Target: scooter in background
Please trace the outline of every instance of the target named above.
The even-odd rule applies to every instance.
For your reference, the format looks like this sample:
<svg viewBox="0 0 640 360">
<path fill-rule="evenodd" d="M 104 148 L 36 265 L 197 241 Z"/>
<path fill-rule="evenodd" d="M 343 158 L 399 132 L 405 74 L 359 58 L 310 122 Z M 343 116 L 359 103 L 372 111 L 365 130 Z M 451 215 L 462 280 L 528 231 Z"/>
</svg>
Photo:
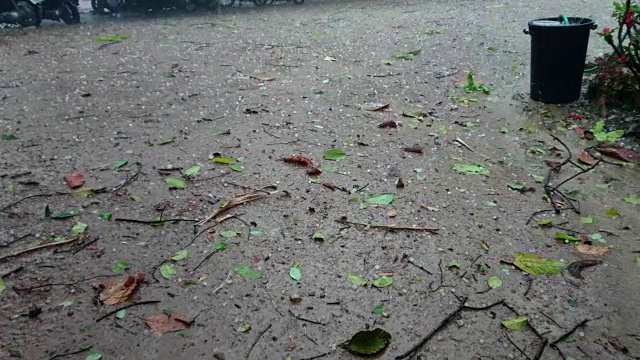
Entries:
<svg viewBox="0 0 640 360">
<path fill-rule="evenodd" d="M 35 4 L 28 0 L 0 0 L 0 23 L 11 24 L 16 24 L 25 27 L 33 26 L 37 27 L 40 26 L 42 18 L 40 9 Z"/>
<path fill-rule="evenodd" d="M 78 24 L 80 21 L 80 14 L 78 8 L 78 0 L 33 0 L 40 11 L 42 19 L 45 19 L 57 21 L 61 21 L 68 25 Z"/>
</svg>

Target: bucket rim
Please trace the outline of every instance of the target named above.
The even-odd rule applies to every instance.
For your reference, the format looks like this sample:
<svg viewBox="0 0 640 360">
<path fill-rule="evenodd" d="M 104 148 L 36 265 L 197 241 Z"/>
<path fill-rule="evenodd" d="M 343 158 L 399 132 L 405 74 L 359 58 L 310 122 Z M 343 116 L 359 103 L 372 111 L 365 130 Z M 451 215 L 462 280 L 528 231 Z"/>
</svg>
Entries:
<svg viewBox="0 0 640 360">
<path fill-rule="evenodd" d="M 591 26 L 595 24 L 595 22 L 593 19 L 584 17 L 568 16 L 567 18 L 570 22 L 569 24 L 549 25 L 538 25 L 533 22 L 540 21 L 559 21 L 563 20 L 558 16 L 553 17 L 541 17 L 533 19 L 528 22 L 528 27 L 572 27 Z M 572 23 L 572 20 L 579 20 L 581 21 L 578 23 Z"/>
</svg>

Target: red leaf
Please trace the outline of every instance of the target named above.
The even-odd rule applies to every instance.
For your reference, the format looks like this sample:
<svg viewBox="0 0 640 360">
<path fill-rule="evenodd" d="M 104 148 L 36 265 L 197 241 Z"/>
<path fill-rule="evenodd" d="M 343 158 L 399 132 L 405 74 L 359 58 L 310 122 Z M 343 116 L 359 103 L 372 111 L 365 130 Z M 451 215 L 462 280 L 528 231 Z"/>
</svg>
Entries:
<svg viewBox="0 0 640 360">
<path fill-rule="evenodd" d="M 165 333 L 178 331 L 186 329 L 190 327 L 192 321 L 184 316 L 176 313 L 172 313 L 170 317 L 164 313 L 159 313 L 148 316 L 145 320 L 145 322 L 155 336 L 159 336 Z"/>
<path fill-rule="evenodd" d="M 328 188 L 333 191 L 337 190 L 336 189 L 336 186 L 334 184 L 326 182 L 323 182 L 322 185 L 327 188 Z"/>
<path fill-rule="evenodd" d="M 586 129 L 578 127 L 574 127 L 573 130 L 578 134 L 582 136 L 584 136 Z"/>
<path fill-rule="evenodd" d="M 398 123 L 395 121 L 390 119 L 386 119 L 377 126 L 380 128 L 396 128 L 398 127 Z"/>
<path fill-rule="evenodd" d="M 415 153 L 419 154 L 422 154 L 424 150 L 424 146 L 416 145 L 409 147 L 402 148 L 407 152 Z"/>
<path fill-rule="evenodd" d="M 313 164 L 312 160 L 304 156 L 298 155 L 292 155 L 288 156 L 285 156 L 283 159 L 284 162 L 301 165 L 306 167 L 310 167 L 314 165 Z"/>
<path fill-rule="evenodd" d="M 593 165 L 597 163 L 597 161 L 591 154 L 586 151 L 582 151 L 579 155 L 579 161 L 586 164 L 591 165 Z"/>
<path fill-rule="evenodd" d="M 630 150 L 621 148 L 613 147 L 601 147 L 597 149 L 601 153 L 608 156 L 621 160 L 638 164 L 640 164 L 640 153 Z"/>
<path fill-rule="evenodd" d="M 585 117 L 584 115 L 576 114 L 570 114 L 569 113 L 568 118 L 576 120 L 581 120 L 585 119 Z"/>
<path fill-rule="evenodd" d="M 76 188 L 80 187 L 85 184 L 83 174 L 78 172 L 73 174 L 64 176 L 63 178 L 67 185 L 71 188 Z"/>
<path fill-rule="evenodd" d="M 320 169 L 312 165 L 307 168 L 307 174 L 313 176 L 313 175 L 317 175 L 321 174 L 321 170 Z"/>
</svg>

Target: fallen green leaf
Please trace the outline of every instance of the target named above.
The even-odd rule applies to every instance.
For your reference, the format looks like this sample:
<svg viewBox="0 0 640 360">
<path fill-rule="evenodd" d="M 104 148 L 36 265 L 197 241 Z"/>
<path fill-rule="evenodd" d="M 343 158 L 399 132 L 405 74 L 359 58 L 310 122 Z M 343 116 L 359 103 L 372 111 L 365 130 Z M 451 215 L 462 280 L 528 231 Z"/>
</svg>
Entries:
<svg viewBox="0 0 640 360">
<path fill-rule="evenodd" d="M 174 178 L 166 178 L 165 181 L 171 190 L 172 189 L 182 189 L 186 188 L 186 183 L 182 180 Z"/>
<path fill-rule="evenodd" d="M 233 159 L 229 157 L 214 157 L 213 160 L 216 164 L 217 163 L 228 165 L 232 163 L 233 161 Z"/>
<path fill-rule="evenodd" d="M 490 94 L 490 88 L 480 83 L 475 82 L 474 77 L 472 72 L 467 73 L 467 82 L 462 88 L 464 92 L 469 93 L 481 92 L 485 94 Z"/>
<path fill-rule="evenodd" d="M 551 227 L 553 225 L 553 221 L 550 219 L 546 219 L 538 221 L 538 225 L 541 227 Z"/>
<path fill-rule="evenodd" d="M 108 221 L 112 218 L 112 214 L 109 212 L 101 212 L 99 215 L 102 220 L 107 221 Z"/>
<path fill-rule="evenodd" d="M 635 260 L 635 264 L 639 267 L 640 267 L 640 256 L 636 256 Z M 0 288 L 2 287 L 1 285 Z"/>
<path fill-rule="evenodd" d="M 250 232 L 250 236 L 255 237 L 257 237 L 262 236 L 263 232 L 260 230 L 253 230 Z"/>
<path fill-rule="evenodd" d="M 237 266 L 234 270 L 237 274 L 245 278 L 250 279 L 259 279 L 262 277 L 261 273 L 250 266 L 248 265 L 242 264 Z"/>
<path fill-rule="evenodd" d="M 373 286 L 377 287 L 378 288 L 384 288 L 389 286 L 393 283 L 393 279 L 392 277 L 388 277 L 384 276 L 377 279 L 372 282 Z"/>
<path fill-rule="evenodd" d="M 362 278 L 357 275 L 347 273 L 347 277 L 348 281 L 357 286 L 363 286 L 367 285 L 368 281 Z"/>
<path fill-rule="evenodd" d="M 327 173 L 335 173 L 338 171 L 337 167 L 328 164 L 324 164 L 323 166 L 322 164 L 322 170 Z"/>
<path fill-rule="evenodd" d="M 423 31 L 423 34 L 428 35 L 432 35 L 443 34 L 443 30 L 441 29 L 427 29 Z"/>
<path fill-rule="evenodd" d="M 353 336 L 346 345 L 348 350 L 354 353 L 365 355 L 371 355 L 379 353 L 387 347 L 391 338 L 390 334 L 379 328 L 369 331 L 360 331 Z"/>
<path fill-rule="evenodd" d="M 602 243 L 606 243 L 606 240 L 604 239 L 602 234 L 598 233 L 593 233 L 595 234 L 590 234 L 589 237 L 592 240 Z"/>
<path fill-rule="evenodd" d="M 476 164 L 455 164 L 453 169 L 459 172 L 470 174 L 475 174 L 488 176 L 490 174 L 489 170 L 484 167 L 484 166 Z"/>
<path fill-rule="evenodd" d="M 115 273 L 119 272 L 126 269 L 128 266 L 129 265 L 127 261 L 123 260 L 119 260 L 112 266 L 111 271 Z"/>
<path fill-rule="evenodd" d="M 6 286 L 2 277 L 0 275 L 0 295 L 6 288 Z"/>
<path fill-rule="evenodd" d="M 611 218 L 618 217 L 621 215 L 618 211 L 618 210 L 614 208 L 609 208 L 605 213 L 606 216 Z"/>
<path fill-rule="evenodd" d="M 102 359 L 102 354 L 100 353 L 95 352 L 88 354 L 85 359 L 86 360 L 98 360 Z"/>
<path fill-rule="evenodd" d="M 94 195 L 94 190 L 91 188 L 82 187 L 71 192 L 71 196 L 78 198 L 88 198 Z"/>
<path fill-rule="evenodd" d="M 509 129 L 505 127 L 502 127 L 500 130 L 501 133 L 506 134 L 509 132 Z"/>
<path fill-rule="evenodd" d="M 176 77 L 176 75 L 174 71 L 172 70 L 170 70 L 163 73 L 163 75 L 167 78 L 172 78 Z"/>
<path fill-rule="evenodd" d="M 111 42 L 120 41 L 128 39 L 131 35 L 124 33 L 116 33 L 118 34 L 96 36 L 95 40 L 99 42 Z"/>
<path fill-rule="evenodd" d="M 10 141 L 19 139 L 13 134 L 11 133 L 5 133 L 1 135 L 0 134 L 0 139 L 4 141 Z"/>
<path fill-rule="evenodd" d="M 224 238 L 231 238 L 236 237 L 240 234 L 239 233 L 233 230 L 225 230 L 220 232 L 220 236 Z"/>
<path fill-rule="evenodd" d="M 419 55 L 421 53 L 421 49 L 413 49 L 415 50 L 410 50 L 405 52 L 401 52 L 394 55 L 394 58 L 399 60 L 403 60 L 407 61 L 414 60 L 415 56 Z"/>
<path fill-rule="evenodd" d="M 188 254 L 188 250 L 187 249 L 183 249 L 178 251 L 177 251 L 171 259 L 171 260 L 175 261 L 179 261 L 184 259 L 186 258 Z"/>
<path fill-rule="evenodd" d="M 309 182 L 312 183 L 316 183 L 316 184 L 324 182 L 322 180 L 322 179 L 315 177 L 309 177 Z"/>
<path fill-rule="evenodd" d="M 595 188 L 603 189 L 607 189 L 611 187 L 612 186 L 608 183 L 601 183 L 594 185 L 597 187 Z"/>
<path fill-rule="evenodd" d="M 555 235 L 555 239 L 560 240 L 565 240 L 571 242 L 580 242 L 581 240 L 580 238 L 573 236 L 560 232 L 556 232 Z"/>
<path fill-rule="evenodd" d="M 224 242 L 222 241 L 220 241 L 213 244 L 213 246 L 214 250 L 219 251 L 226 249 L 227 244 Z"/>
<path fill-rule="evenodd" d="M 453 268 L 455 268 L 460 269 L 460 265 L 458 261 L 459 260 L 453 259 L 449 261 L 447 268 L 451 270 Z"/>
<path fill-rule="evenodd" d="M 544 260 L 535 254 L 523 253 L 516 253 L 515 257 L 514 264 L 523 271 L 531 275 L 537 276 L 540 275 L 549 275 L 560 274 L 564 267 L 564 263 L 558 260 Z"/>
<path fill-rule="evenodd" d="M 120 169 L 127 165 L 128 164 L 128 160 L 119 160 L 113 164 L 113 169 L 116 170 Z"/>
<path fill-rule="evenodd" d="M 513 190 L 520 191 L 524 189 L 526 187 L 522 184 L 518 183 L 510 183 L 506 185 Z"/>
<path fill-rule="evenodd" d="M 428 115 L 424 110 L 423 108 L 413 108 L 412 110 L 406 111 L 401 114 L 404 116 L 409 117 L 417 119 L 422 119 L 423 117 Z"/>
<path fill-rule="evenodd" d="M 160 268 L 161 275 L 166 279 L 170 279 L 176 276 L 177 272 L 175 268 L 172 264 L 164 263 Z"/>
<path fill-rule="evenodd" d="M 121 309 L 123 310 L 120 310 L 115 313 L 115 317 L 119 319 L 124 319 L 127 314 L 127 310 L 125 309 Z"/>
<path fill-rule="evenodd" d="M 341 160 L 346 158 L 346 153 L 341 149 L 337 148 L 333 148 L 328 150 L 323 154 L 323 159 L 328 160 L 332 160 L 334 161 Z"/>
<path fill-rule="evenodd" d="M 239 164 L 230 164 L 229 167 L 232 171 L 239 172 L 243 172 L 245 168 L 243 165 Z"/>
<path fill-rule="evenodd" d="M 581 223 L 584 224 L 591 224 L 595 223 L 595 218 L 591 217 L 581 217 L 580 220 Z"/>
<path fill-rule="evenodd" d="M 295 267 L 291 267 L 289 271 L 289 274 L 291 278 L 297 281 L 300 281 L 301 277 L 301 271 L 299 267 L 293 266 Z"/>
<path fill-rule="evenodd" d="M 494 289 L 498 288 L 503 285 L 501 284 L 503 283 L 500 277 L 496 275 L 492 276 L 490 276 L 487 281 L 488 286 L 492 289 Z"/>
<path fill-rule="evenodd" d="M 60 306 L 64 309 L 65 308 L 70 307 L 74 302 L 71 300 L 67 300 L 62 302 L 58 305 Z"/>
<path fill-rule="evenodd" d="M 75 216 L 79 214 L 79 211 L 76 209 L 69 209 L 65 210 L 62 212 L 52 212 L 49 207 L 50 206 L 46 205 L 45 210 L 45 218 L 58 219 L 62 219 L 69 218 Z"/>
<path fill-rule="evenodd" d="M 318 241 L 326 241 L 325 236 L 322 232 L 318 231 L 312 234 L 312 239 Z"/>
<path fill-rule="evenodd" d="M 246 333 L 250 331 L 251 330 L 251 326 L 250 325 L 245 323 L 240 323 L 236 329 L 236 331 L 242 333 Z"/>
<path fill-rule="evenodd" d="M 201 166 L 199 165 L 193 165 L 185 170 L 185 175 L 191 177 L 195 176 L 199 174 L 201 170 Z"/>
<path fill-rule="evenodd" d="M 640 197 L 636 196 L 638 195 L 632 194 L 634 195 L 629 195 L 623 198 L 624 201 L 633 205 L 640 205 Z"/>
<path fill-rule="evenodd" d="M 382 195 L 378 195 L 368 198 L 367 201 L 369 204 L 380 205 L 387 205 L 391 203 L 394 199 L 395 198 L 394 194 L 380 194 Z"/>
<path fill-rule="evenodd" d="M 542 176 L 537 175 L 533 175 L 534 179 L 535 182 L 538 183 L 543 183 L 544 179 L 544 177 Z"/>
<path fill-rule="evenodd" d="M 77 223 L 72 227 L 72 234 L 77 235 L 84 233 L 88 226 L 87 224 L 79 222 L 75 222 Z"/>
<path fill-rule="evenodd" d="M 502 321 L 502 323 L 506 328 L 514 330 L 518 330 L 522 329 L 527 326 L 528 320 L 528 318 L 524 316 L 517 316 L 510 319 Z"/>
<path fill-rule="evenodd" d="M 384 310 L 383 305 L 378 305 L 373 308 L 372 313 L 380 315 L 383 314 Z"/>
</svg>

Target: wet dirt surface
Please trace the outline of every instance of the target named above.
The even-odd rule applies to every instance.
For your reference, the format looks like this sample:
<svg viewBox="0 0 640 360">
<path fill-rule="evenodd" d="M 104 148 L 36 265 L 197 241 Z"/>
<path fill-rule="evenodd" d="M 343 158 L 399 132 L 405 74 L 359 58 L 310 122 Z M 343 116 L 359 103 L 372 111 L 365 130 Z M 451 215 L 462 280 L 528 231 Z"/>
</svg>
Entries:
<svg viewBox="0 0 640 360">
<path fill-rule="evenodd" d="M 89 352 L 101 353 L 104 359 L 263 359 L 358 358 L 338 346 L 360 330 L 381 327 L 393 336 L 381 359 L 391 359 L 408 351 L 458 307 L 461 299 L 478 308 L 501 300 L 528 319 L 533 329 L 507 330 L 500 322 L 516 315 L 502 304 L 483 311 L 463 311 L 419 349 L 417 356 L 426 359 L 534 359 L 545 338 L 554 341 L 585 319 L 590 320 L 557 345 L 562 353 L 575 359 L 624 359 L 611 337 L 628 347 L 630 357 L 639 356 L 637 302 L 638 211 L 621 198 L 640 193 L 636 168 L 602 164 L 561 187 L 579 201 L 581 215 L 567 209 L 557 216 L 545 212 L 526 224 L 533 212 L 552 208 L 534 177 L 548 174 L 547 159 L 563 160 L 569 153 L 549 135 L 557 135 L 576 155 L 595 143 L 557 125 L 574 122 L 586 128 L 596 120 L 568 120 L 564 108 L 528 102 L 528 37 L 521 33 L 530 18 L 566 13 L 590 16 L 603 25 L 609 20 L 609 4 L 585 6 L 584 2 L 413 1 L 335 2 L 224 10 L 223 15 L 161 15 L 153 17 L 87 18 L 81 26 L 47 25 L 40 29 L 4 30 L 0 38 L 0 134 L 15 134 L 16 140 L 0 142 L 0 209 L 32 194 L 52 194 L 25 200 L 0 213 L 0 245 L 0 257 L 62 236 L 70 240 L 75 222 L 88 224 L 78 243 L 98 242 L 74 253 L 68 246 L 55 246 L 0 261 L 0 275 L 24 267 L 3 279 L 7 288 L 0 296 L 0 358 L 47 359 L 93 345 L 91 350 L 64 357 L 84 360 Z M 541 228 L 536 222 L 548 218 L 579 235 L 600 233 L 611 250 L 598 265 L 584 269 L 582 280 L 567 273 L 532 277 L 510 265 L 519 251 L 569 263 L 590 257 L 554 237 L 557 228 Z M 120 219 L 204 219 L 232 197 L 274 184 L 279 192 L 231 209 L 232 216 L 195 238 L 193 222 L 184 221 L 154 226 Z M 125 279 L 124 271 L 111 268 L 126 260 L 129 274 L 147 274 L 129 301 L 112 306 L 98 305 L 92 285 Z M 165 310 L 197 319 L 187 330 L 155 336 L 145 324 L 145 318 Z M 305 168 L 283 162 L 282 157 L 295 154 L 307 156 L 325 170 L 318 178 L 348 191 L 333 190 L 310 180 Z M 107 190 L 88 199 L 56 194 L 70 192 L 62 176 L 82 171 L 87 187 Z M 350 222 L 436 227 L 439 233 L 369 228 L 336 222 L 344 215 Z M 492 94 L 465 94 L 460 88 L 470 70 Z M 149 299 L 161 302 L 131 307 L 124 318 L 97 318 L 123 305 Z M 455 164 L 481 164 L 490 172 L 488 176 L 456 173 Z M 54 213 L 77 208 L 79 215 L 59 220 L 44 217 L 47 204 Z M 366 207 L 368 197 L 394 193 L 392 204 Z M 243 160 L 243 171 L 212 161 L 214 155 Z M 333 147 L 344 149 L 347 158 L 336 161 L 323 160 L 323 153 Z M 246 279 L 235 271 L 242 263 L 260 272 L 261 279 Z M 555 185 L 577 172 L 569 163 L 553 176 Z M 186 181 L 179 171 L 199 163 L 203 171 Z M 365 111 L 359 106 L 371 102 L 390 104 L 384 112 Z M 121 33 L 130 36 L 114 43 L 96 41 L 96 37 Z M 379 289 L 369 283 L 385 275 L 393 277 L 392 285 Z M 173 264 L 177 274 L 167 280 L 159 270 L 161 263 Z M 420 121 L 401 114 L 419 106 L 427 114 Z M 594 33 L 589 52 L 591 56 L 606 50 Z M 347 280 L 348 272 L 369 281 L 368 286 L 356 286 Z M 184 179 L 186 188 L 169 190 L 167 178 Z M 559 351 L 546 345 L 541 359 L 559 359 Z M 502 286 L 488 291 L 487 278 L 500 275 Z M 293 264 L 300 263 L 301 277 L 297 282 L 288 275 Z M 396 59 L 398 53 L 422 49 L 412 60 Z M 403 123 L 397 128 L 379 129 L 384 118 Z M 511 191 L 509 183 L 522 183 L 536 192 Z M 221 240 L 227 244 L 193 271 Z M 403 147 L 424 145 L 424 154 L 405 152 Z M 184 260 L 170 260 L 183 248 L 189 253 Z M 116 171 L 112 165 L 125 158 L 129 163 Z M 325 241 L 311 239 L 316 230 L 325 234 Z M 595 217 L 595 224 L 583 224 L 580 217 Z M 617 209 L 621 216 L 604 216 L 609 208 Z M 27 314 L 36 307 L 43 313 L 29 318 Z M 99 215 L 105 211 L 113 215 L 107 222 Z M 396 187 L 397 178 L 403 178 L 404 188 Z M 383 315 L 373 312 L 381 304 Z"/>
</svg>

